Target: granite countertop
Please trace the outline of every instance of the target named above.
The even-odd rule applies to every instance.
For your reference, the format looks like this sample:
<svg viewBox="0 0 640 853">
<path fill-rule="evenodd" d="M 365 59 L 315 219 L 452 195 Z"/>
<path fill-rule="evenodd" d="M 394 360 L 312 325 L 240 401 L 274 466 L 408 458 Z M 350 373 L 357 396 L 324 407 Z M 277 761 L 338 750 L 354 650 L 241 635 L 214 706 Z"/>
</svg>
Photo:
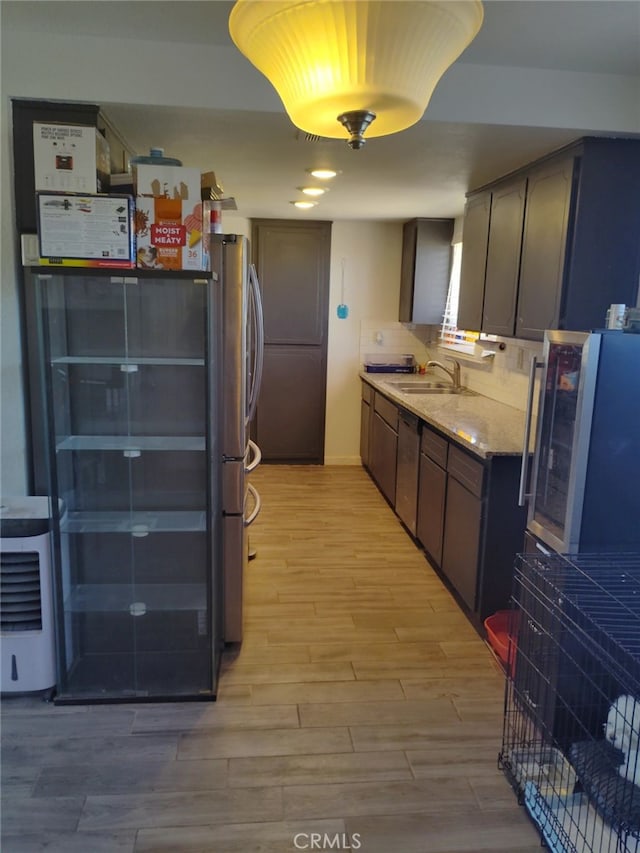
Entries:
<svg viewBox="0 0 640 853">
<path fill-rule="evenodd" d="M 391 400 L 448 436 L 465 449 L 484 459 L 494 456 L 521 456 L 525 417 L 522 411 L 477 393 L 468 395 L 440 394 L 417 395 L 404 393 L 398 389 L 398 384 L 410 384 L 424 382 L 425 378 L 413 375 L 389 374 L 373 374 L 362 371 L 360 377 Z M 532 426 L 532 441 L 535 434 L 535 422 Z M 426 377 L 432 381 L 435 377 Z"/>
</svg>

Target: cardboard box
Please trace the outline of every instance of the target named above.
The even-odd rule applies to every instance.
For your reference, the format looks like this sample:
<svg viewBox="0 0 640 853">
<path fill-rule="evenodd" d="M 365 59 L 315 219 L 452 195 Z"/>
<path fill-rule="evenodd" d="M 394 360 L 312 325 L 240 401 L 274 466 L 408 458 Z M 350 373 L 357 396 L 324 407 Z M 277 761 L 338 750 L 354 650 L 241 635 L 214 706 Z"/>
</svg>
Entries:
<svg viewBox="0 0 640 853">
<path fill-rule="evenodd" d="M 201 174 L 201 194 L 203 200 L 216 200 L 221 199 L 224 193 L 222 186 L 218 182 L 214 171 L 210 171 Z"/>
<path fill-rule="evenodd" d="M 135 269 L 134 235 L 133 230 L 134 201 L 132 196 L 48 193 L 38 192 L 37 197 L 39 257 L 38 264 L 45 266 L 68 266 Z"/>
<path fill-rule="evenodd" d="M 184 167 L 138 164 L 136 168 L 136 196 L 135 231 L 137 242 L 137 265 L 141 268 L 176 270 L 204 270 L 208 268 L 208 209 L 202 205 L 201 195 L 200 174 L 198 169 Z"/>
<path fill-rule="evenodd" d="M 109 144 L 96 127 L 33 122 L 35 191 L 51 191 L 93 193 L 107 192 L 109 188 L 110 162 Z"/>
</svg>

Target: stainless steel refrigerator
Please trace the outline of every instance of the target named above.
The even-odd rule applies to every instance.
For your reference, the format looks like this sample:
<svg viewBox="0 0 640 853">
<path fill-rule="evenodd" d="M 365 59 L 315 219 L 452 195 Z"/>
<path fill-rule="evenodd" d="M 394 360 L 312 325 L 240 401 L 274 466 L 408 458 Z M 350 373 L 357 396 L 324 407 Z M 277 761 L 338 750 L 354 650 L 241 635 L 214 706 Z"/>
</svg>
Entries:
<svg viewBox="0 0 640 853">
<path fill-rule="evenodd" d="M 215 698 L 220 654 L 225 642 L 241 640 L 242 578 L 246 560 L 248 526 L 260 510 L 260 498 L 247 482 L 247 470 L 259 462 L 259 451 L 249 445 L 247 431 L 260 373 L 260 334 L 254 331 L 259 296 L 245 237 L 221 235 L 211 247 L 212 270 L 201 274 L 131 271 L 131 275 L 87 270 L 32 270 L 26 277 L 30 350 L 33 434 L 37 449 L 36 479 L 52 499 L 58 702 Z"/>
<path fill-rule="evenodd" d="M 608 330 L 588 333 L 553 331 L 545 332 L 543 363 L 539 365 L 533 359 L 527 424 L 531 423 L 535 367 L 542 367 L 537 430 L 528 507 L 528 530 L 538 547 L 560 553 L 637 551 L 640 546 L 640 346 L 640 335 Z M 521 501 L 524 496 L 524 476 L 521 485 Z"/>
<path fill-rule="evenodd" d="M 255 267 L 250 262 L 248 240 L 240 235 L 211 235 L 210 253 L 212 270 L 223 283 L 223 351 L 221 452 L 223 476 L 224 608 L 223 633 L 225 642 L 240 642 L 242 638 L 243 600 L 243 578 L 248 559 L 248 529 L 259 513 L 261 505 L 259 494 L 247 477 L 261 461 L 260 449 L 249 437 L 250 423 L 255 413 L 262 375 L 264 335 L 261 295 Z"/>
</svg>

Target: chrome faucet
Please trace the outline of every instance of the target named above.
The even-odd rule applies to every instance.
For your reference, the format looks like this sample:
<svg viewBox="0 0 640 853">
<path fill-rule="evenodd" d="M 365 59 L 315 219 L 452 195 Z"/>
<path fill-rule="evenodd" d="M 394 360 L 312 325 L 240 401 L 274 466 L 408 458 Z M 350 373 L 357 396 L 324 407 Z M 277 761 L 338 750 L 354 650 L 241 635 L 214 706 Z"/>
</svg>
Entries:
<svg viewBox="0 0 640 853">
<path fill-rule="evenodd" d="M 461 365 L 456 359 L 448 358 L 453 363 L 453 367 L 451 370 L 439 361 L 432 360 L 427 362 L 426 367 L 427 369 L 431 367 L 438 367 L 446 373 L 451 379 L 454 388 L 458 391 L 461 387 L 461 381 L 460 377 Z"/>
</svg>

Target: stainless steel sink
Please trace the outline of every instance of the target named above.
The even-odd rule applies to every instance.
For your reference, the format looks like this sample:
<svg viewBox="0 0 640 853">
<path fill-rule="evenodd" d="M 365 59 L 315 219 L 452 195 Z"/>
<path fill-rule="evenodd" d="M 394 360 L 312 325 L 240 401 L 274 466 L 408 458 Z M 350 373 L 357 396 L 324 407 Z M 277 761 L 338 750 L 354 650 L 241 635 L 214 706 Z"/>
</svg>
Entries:
<svg viewBox="0 0 640 853">
<path fill-rule="evenodd" d="M 439 393 L 453 391 L 454 389 L 452 385 L 443 383 L 423 383 L 419 384 L 399 384 L 395 386 L 395 389 L 403 393 Z"/>
<path fill-rule="evenodd" d="M 471 396 L 477 395 L 475 392 L 463 387 L 458 389 L 454 388 L 451 384 L 436 382 L 417 382 L 415 383 L 391 383 L 394 389 L 401 393 L 414 395 L 435 394 L 447 394 Z"/>
<path fill-rule="evenodd" d="M 400 389 L 402 393 L 419 395 L 422 394 L 455 394 L 460 393 L 459 391 L 450 386 L 441 388 L 431 387 L 427 388 L 417 387 L 408 387 Z"/>
<path fill-rule="evenodd" d="M 457 389 L 451 386 L 447 387 L 441 388 L 420 388 L 422 387 L 407 388 L 403 389 L 402 393 L 415 395 L 436 394 L 461 395 L 470 396 L 476 395 L 476 392 L 466 388 L 461 388 Z"/>
<path fill-rule="evenodd" d="M 411 393 L 412 391 L 439 390 L 445 390 L 454 388 L 450 382 L 439 381 L 419 380 L 412 382 L 404 381 L 389 382 L 395 389 L 407 393 Z"/>
</svg>

